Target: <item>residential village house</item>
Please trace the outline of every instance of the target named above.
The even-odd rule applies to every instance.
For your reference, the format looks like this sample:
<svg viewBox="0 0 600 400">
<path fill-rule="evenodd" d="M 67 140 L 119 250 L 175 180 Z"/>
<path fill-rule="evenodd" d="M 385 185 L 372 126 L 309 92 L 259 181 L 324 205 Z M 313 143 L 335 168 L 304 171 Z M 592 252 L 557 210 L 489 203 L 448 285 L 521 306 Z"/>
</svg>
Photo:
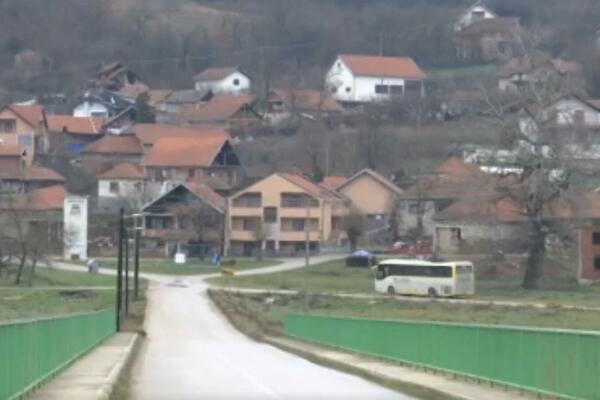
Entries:
<svg viewBox="0 0 600 400">
<path fill-rule="evenodd" d="M 68 115 L 48 115 L 47 118 L 50 146 L 54 152 L 66 151 L 70 153 L 78 153 L 87 145 L 101 138 L 105 132 L 105 119 L 101 117 L 75 117 Z"/>
<path fill-rule="evenodd" d="M 195 83 L 195 90 L 202 92 L 210 91 L 216 95 L 223 94 L 234 95 L 249 94 L 251 89 L 251 78 L 240 70 L 238 67 L 222 67 L 218 68 L 209 68 L 196 75 L 194 79 Z"/>
<path fill-rule="evenodd" d="M 412 58 L 406 57 L 391 57 L 360 55 L 339 55 L 327 73 L 325 80 L 325 85 L 335 99 L 342 103 L 355 103 L 388 100 L 392 98 L 410 96 L 425 97 L 425 74 Z"/>
<path fill-rule="evenodd" d="M 153 251 L 171 257 L 175 251 L 186 251 L 191 256 L 209 256 L 217 252 L 222 252 L 225 232 L 226 199 L 215 192 L 205 184 L 198 181 L 189 181 L 177 185 L 144 205 L 141 209 L 144 214 L 142 236 L 146 251 Z"/>
<path fill-rule="evenodd" d="M 437 168 L 434 174 L 423 177 L 415 184 L 399 195 L 399 207 L 398 211 L 400 231 L 401 236 L 422 236 L 433 237 L 435 230 L 434 218 L 436 214 L 449 207 L 452 203 L 466 194 L 479 190 L 480 186 L 487 178 L 476 165 L 468 164 L 454 156 Z"/>
<path fill-rule="evenodd" d="M 302 89 L 272 89 L 261 108 L 261 112 L 266 122 L 270 125 L 276 127 L 293 123 L 294 117 L 302 117 L 309 120 L 315 120 L 318 118 L 340 118 L 344 111 L 342 107 L 331 95 L 328 91 L 324 90 Z"/>
<path fill-rule="evenodd" d="M 461 13 L 457 18 L 453 28 L 455 32 L 460 32 L 468 26 L 477 21 L 485 19 L 491 19 L 499 17 L 482 1 L 477 1 Z"/>
<path fill-rule="evenodd" d="M 187 180 L 201 179 L 204 177 L 217 178 L 225 182 L 231 187 L 238 185 L 241 179 L 240 161 L 231 144 L 228 137 L 222 136 L 202 136 L 198 137 L 165 137 L 157 140 L 152 148 L 142 160 L 141 165 L 151 179 L 159 181 L 172 180 L 183 182 Z"/>
<path fill-rule="evenodd" d="M 142 167 L 137 164 L 129 162 L 124 162 L 98 175 L 97 174 L 98 184 L 98 202 L 100 207 L 113 208 L 120 206 L 130 209 L 138 209 L 161 193 L 161 188 L 149 185 L 146 173 Z"/>
<path fill-rule="evenodd" d="M 119 62 L 114 62 L 104 66 L 93 75 L 89 82 L 90 86 L 97 88 L 101 88 L 114 91 L 118 91 L 135 86 L 140 87 L 145 87 L 145 90 L 148 90 L 148 86 L 144 83 L 139 75 L 125 65 Z"/>
<path fill-rule="evenodd" d="M 482 1 L 478 1 L 460 14 L 454 25 L 456 47 L 458 57 L 465 60 L 484 61 L 484 62 L 506 60 L 518 55 L 517 41 L 522 34 L 519 18 L 513 17 L 499 17 Z"/>
<path fill-rule="evenodd" d="M 564 85 L 574 85 L 577 79 L 581 78 L 582 66 L 574 62 L 561 59 L 553 59 L 544 54 L 537 54 L 526 57 L 513 58 L 503 65 L 498 73 L 498 89 L 503 92 L 517 92 L 535 87 L 541 85 L 547 85 L 557 79 L 565 80 Z"/>
<path fill-rule="evenodd" d="M 48 128 L 46 114 L 42 106 L 36 105 L 6 105 L 0 109 L 0 143 L 8 145 L 19 145 L 25 152 L 25 160 L 27 165 L 32 165 L 38 153 L 42 154 L 46 152 L 48 148 L 48 139 L 47 132 Z"/>
<path fill-rule="evenodd" d="M 87 172 L 94 175 L 104 172 L 118 164 L 125 162 L 139 163 L 143 155 L 143 148 L 138 139 L 133 135 L 105 135 L 104 137 L 84 147 L 78 155 L 81 167 Z"/>
<path fill-rule="evenodd" d="M 275 173 L 232 195 L 228 200 L 228 210 L 226 232 L 226 253 L 232 255 L 254 255 L 261 251 L 270 254 L 303 254 L 307 242 L 312 253 L 328 247 L 338 247 L 346 241 L 341 219 L 347 212 L 345 201 L 341 196 L 311 181 L 303 176 L 293 173 Z"/>
<path fill-rule="evenodd" d="M 398 205 L 399 197 L 404 192 L 391 181 L 380 174 L 370 169 L 363 169 L 334 187 L 333 190 L 351 201 L 351 206 L 367 218 L 367 230 L 378 230 L 389 226 L 390 222 L 389 218 L 395 214 L 395 209 Z"/>
</svg>

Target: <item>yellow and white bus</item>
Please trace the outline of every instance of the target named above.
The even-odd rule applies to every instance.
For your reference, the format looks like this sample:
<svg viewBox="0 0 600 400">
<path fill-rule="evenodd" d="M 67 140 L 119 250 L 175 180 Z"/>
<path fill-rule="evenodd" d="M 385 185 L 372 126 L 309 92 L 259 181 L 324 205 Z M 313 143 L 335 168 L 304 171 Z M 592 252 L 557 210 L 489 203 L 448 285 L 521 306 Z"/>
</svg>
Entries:
<svg viewBox="0 0 600 400">
<path fill-rule="evenodd" d="M 389 259 L 380 262 L 376 267 L 375 290 L 381 293 L 438 297 L 467 296 L 474 294 L 475 286 L 474 268 L 472 263 L 468 261 L 442 262 L 432 262 L 421 260 Z"/>
</svg>

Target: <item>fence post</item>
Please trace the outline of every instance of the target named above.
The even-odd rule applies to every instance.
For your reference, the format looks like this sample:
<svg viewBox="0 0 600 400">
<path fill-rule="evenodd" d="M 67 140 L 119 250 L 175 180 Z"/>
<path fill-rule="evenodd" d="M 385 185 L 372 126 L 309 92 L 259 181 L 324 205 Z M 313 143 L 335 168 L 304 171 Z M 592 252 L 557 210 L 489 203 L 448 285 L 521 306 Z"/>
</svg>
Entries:
<svg viewBox="0 0 600 400">
<path fill-rule="evenodd" d="M 122 299 L 122 290 L 123 256 L 123 244 L 124 222 L 124 209 L 121 207 L 119 215 L 118 242 L 117 276 L 116 303 L 116 330 L 118 333 L 121 329 L 121 321 Z"/>
<path fill-rule="evenodd" d="M 134 257 L 134 299 L 138 301 L 139 295 L 139 256 L 140 234 L 140 230 L 136 228 L 135 232 Z"/>
</svg>

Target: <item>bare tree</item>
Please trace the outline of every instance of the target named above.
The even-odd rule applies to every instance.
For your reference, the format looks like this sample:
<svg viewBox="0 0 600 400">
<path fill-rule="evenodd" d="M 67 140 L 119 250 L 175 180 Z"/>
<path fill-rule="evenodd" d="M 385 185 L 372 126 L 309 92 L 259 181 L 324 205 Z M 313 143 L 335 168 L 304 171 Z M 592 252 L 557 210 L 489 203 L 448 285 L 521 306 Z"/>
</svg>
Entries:
<svg viewBox="0 0 600 400">
<path fill-rule="evenodd" d="M 504 143 L 511 146 L 516 154 L 516 166 L 520 172 L 512 179 L 501 179 L 496 188 L 499 198 L 509 198 L 518 205 L 526 224 L 528 235 L 525 239 L 528 255 L 522 285 L 525 289 L 534 289 L 538 287 L 540 279 L 543 275 L 543 267 L 547 250 L 546 246 L 547 240 L 551 235 L 559 235 L 564 231 L 559 225 L 555 216 L 559 208 L 565 206 L 576 177 L 582 173 L 574 161 L 576 154 L 582 143 L 581 138 L 585 136 L 585 126 L 579 124 L 575 112 L 552 109 L 552 104 L 559 96 L 569 93 L 574 89 L 563 86 L 564 82 L 552 79 L 548 79 L 541 81 L 537 81 L 511 98 L 496 97 L 487 93 L 485 113 L 489 121 L 501 128 Z M 527 114 L 515 112 L 516 106 L 524 105 Z M 524 51 L 525 57 L 531 57 L 531 51 Z M 559 120 L 564 122 L 563 127 L 558 126 Z"/>
<path fill-rule="evenodd" d="M 350 244 L 350 248 L 352 252 L 356 251 L 358 244 L 358 240 L 363 234 L 366 228 L 365 216 L 361 211 L 353 207 L 350 211 L 349 214 L 344 217 L 343 221 L 343 225 L 347 235 Z"/>
</svg>

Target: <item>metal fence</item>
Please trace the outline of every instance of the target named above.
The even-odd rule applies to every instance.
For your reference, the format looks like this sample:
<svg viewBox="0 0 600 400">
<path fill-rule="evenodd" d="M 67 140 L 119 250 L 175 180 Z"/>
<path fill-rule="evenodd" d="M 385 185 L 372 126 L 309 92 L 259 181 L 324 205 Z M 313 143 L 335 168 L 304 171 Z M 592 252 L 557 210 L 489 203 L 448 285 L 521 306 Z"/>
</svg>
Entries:
<svg viewBox="0 0 600 400">
<path fill-rule="evenodd" d="M 500 326 L 450 324 L 443 323 L 375 320 L 302 315 L 290 315 L 285 318 L 285 333 L 289 336 L 402 362 L 458 374 L 568 399 L 600 400 L 600 332 L 542 329 Z"/>
<path fill-rule="evenodd" d="M 105 310 L 98 312 L 46 319 L 0 324 L 0 399 L 15 399 L 28 392 L 59 371 L 81 355 L 90 350 L 115 332 L 115 310 Z"/>
</svg>

